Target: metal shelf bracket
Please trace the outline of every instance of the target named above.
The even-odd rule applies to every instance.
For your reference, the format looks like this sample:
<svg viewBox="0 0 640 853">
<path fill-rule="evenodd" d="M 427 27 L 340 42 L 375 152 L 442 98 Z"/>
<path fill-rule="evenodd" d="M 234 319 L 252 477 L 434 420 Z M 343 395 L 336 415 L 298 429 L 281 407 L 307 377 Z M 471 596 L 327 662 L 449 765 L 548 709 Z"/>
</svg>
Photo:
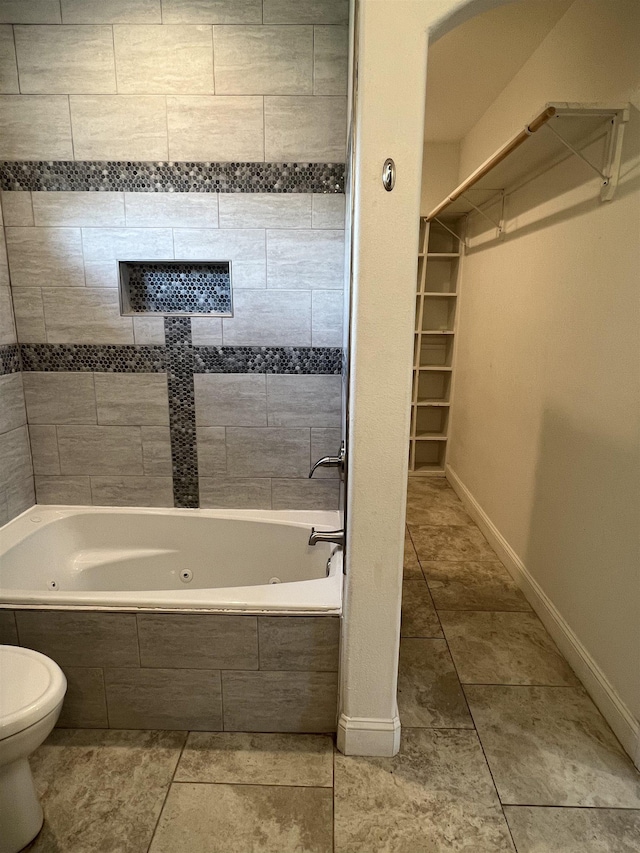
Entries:
<svg viewBox="0 0 640 853">
<path fill-rule="evenodd" d="M 490 222 L 497 230 L 497 234 L 499 237 L 503 235 L 504 227 L 504 191 L 500 190 L 501 209 L 501 213 L 499 221 L 497 221 L 486 213 L 483 209 L 478 206 L 468 197 L 467 193 L 463 193 L 461 197 L 465 199 L 472 208 Z"/>
<path fill-rule="evenodd" d="M 458 241 L 464 245 L 465 249 L 467 249 L 468 245 L 465 237 L 461 236 L 455 232 L 449 227 L 440 219 L 437 217 L 433 217 L 434 221 L 438 222 L 438 224 L 442 227 L 458 240 Z"/>
<path fill-rule="evenodd" d="M 607 146 L 604 158 L 603 170 L 601 169 L 570 143 L 549 123 L 544 125 L 569 151 L 580 159 L 602 179 L 600 197 L 602 201 L 607 201 L 612 199 L 618 184 L 622 149 L 622 144 L 625 124 L 628 120 L 628 109 L 617 111 L 611 119 L 607 134 Z"/>
</svg>

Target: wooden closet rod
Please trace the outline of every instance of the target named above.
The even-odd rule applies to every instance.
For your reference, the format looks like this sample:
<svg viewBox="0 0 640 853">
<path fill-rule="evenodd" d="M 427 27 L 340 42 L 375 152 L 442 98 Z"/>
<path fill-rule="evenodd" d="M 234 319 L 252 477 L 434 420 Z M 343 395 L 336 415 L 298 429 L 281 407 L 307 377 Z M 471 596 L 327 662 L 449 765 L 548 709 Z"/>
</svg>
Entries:
<svg viewBox="0 0 640 853">
<path fill-rule="evenodd" d="M 536 131 L 550 120 L 556 113 L 556 108 L 550 106 L 533 119 L 528 125 L 487 160 L 474 172 L 467 178 L 446 198 L 433 209 L 426 217 L 427 221 L 434 219 L 445 209 L 462 195 L 508 156 Z"/>
</svg>

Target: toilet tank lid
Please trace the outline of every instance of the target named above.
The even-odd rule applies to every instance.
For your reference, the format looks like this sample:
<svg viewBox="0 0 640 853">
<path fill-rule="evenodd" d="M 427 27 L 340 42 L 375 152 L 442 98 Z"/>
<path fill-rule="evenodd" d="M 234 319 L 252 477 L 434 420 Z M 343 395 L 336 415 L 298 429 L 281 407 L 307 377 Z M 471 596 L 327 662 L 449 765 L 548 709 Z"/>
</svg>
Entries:
<svg viewBox="0 0 640 853">
<path fill-rule="evenodd" d="M 64 697 L 66 690 L 66 678 L 58 665 L 46 656 L 33 650 L 15 646 L 0 645 L 0 740 L 8 737 L 33 725 L 55 709 Z"/>
</svg>

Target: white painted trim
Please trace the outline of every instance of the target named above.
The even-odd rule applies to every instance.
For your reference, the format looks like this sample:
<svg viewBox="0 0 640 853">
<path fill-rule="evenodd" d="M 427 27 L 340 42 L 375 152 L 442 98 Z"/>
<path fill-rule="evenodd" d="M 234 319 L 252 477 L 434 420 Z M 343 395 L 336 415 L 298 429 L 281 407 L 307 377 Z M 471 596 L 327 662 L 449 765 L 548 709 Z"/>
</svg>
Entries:
<svg viewBox="0 0 640 853">
<path fill-rule="evenodd" d="M 337 747 L 344 754 L 353 755 L 391 757 L 397 753 L 400 747 L 401 726 L 399 716 L 388 719 L 356 717 L 350 717 L 342 713 L 338 722 L 337 737 Z"/>
<path fill-rule="evenodd" d="M 611 684 L 605 674 L 551 600 L 540 586 L 480 505 L 449 464 L 446 465 L 446 477 L 464 504 L 469 514 L 477 524 L 517 584 L 607 721 L 636 766 L 640 769 L 640 725 Z"/>
</svg>

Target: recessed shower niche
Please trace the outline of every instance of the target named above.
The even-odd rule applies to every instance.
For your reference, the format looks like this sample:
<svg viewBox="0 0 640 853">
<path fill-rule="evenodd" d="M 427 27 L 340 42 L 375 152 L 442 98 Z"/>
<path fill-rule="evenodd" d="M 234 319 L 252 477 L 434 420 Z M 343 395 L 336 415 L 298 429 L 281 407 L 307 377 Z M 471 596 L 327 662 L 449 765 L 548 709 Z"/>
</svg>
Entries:
<svg viewBox="0 0 640 853">
<path fill-rule="evenodd" d="M 135 316 L 143 314 L 151 314 L 193 316 L 233 316 L 231 276 L 231 261 L 141 261 L 119 261 L 120 312 L 124 316 Z"/>
</svg>

